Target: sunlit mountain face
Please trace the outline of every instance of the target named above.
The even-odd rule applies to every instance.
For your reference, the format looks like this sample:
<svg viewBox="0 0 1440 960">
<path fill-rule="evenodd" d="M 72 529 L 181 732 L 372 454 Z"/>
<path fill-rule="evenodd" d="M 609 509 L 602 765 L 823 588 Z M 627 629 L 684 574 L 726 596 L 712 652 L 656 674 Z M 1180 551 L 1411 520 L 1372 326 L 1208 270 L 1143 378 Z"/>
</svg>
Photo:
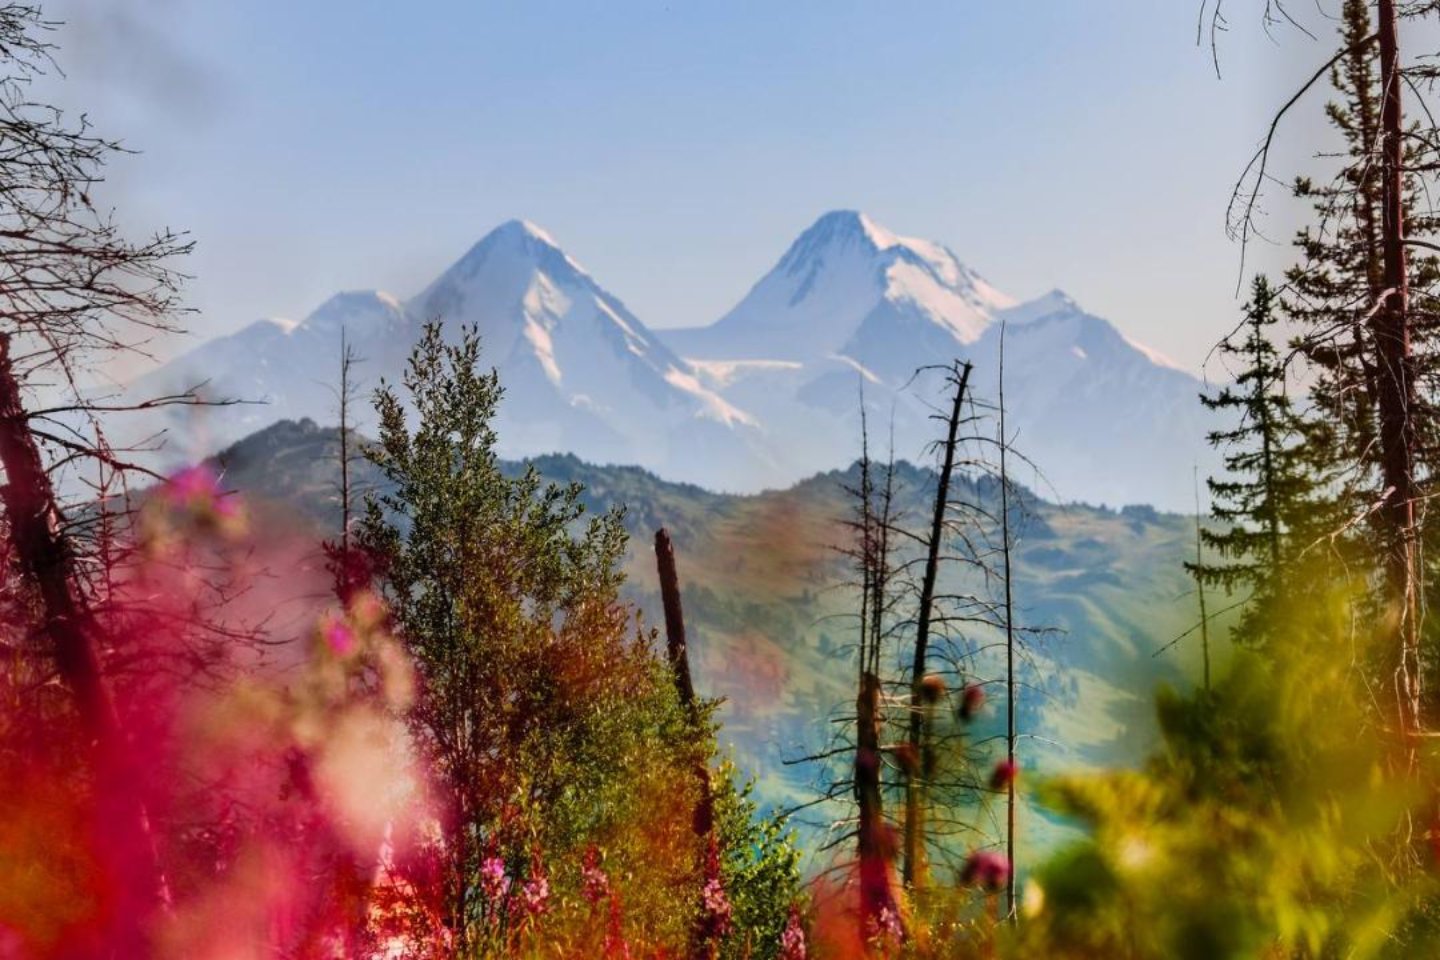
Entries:
<svg viewBox="0 0 1440 960">
<path fill-rule="evenodd" d="M 357 370 L 364 383 L 397 382 L 423 322 L 438 321 L 452 340 L 467 326 L 479 330 L 485 361 L 497 369 L 506 392 L 497 426 L 506 456 L 570 453 L 590 462 L 640 465 L 668 479 L 739 493 L 781 486 L 852 461 L 859 450 L 861 405 L 871 417 L 877 443 L 900 457 L 919 461 L 936 432 L 932 414 L 941 382 L 933 368 L 973 361 L 972 395 L 987 410 L 998 401 L 1003 340 L 1008 434 L 1037 470 L 1026 477 L 1060 501 L 1144 502 L 1178 509 L 1193 503 L 1193 466 L 1210 466 L 1199 381 L 1056 291 L 1026 303 L 997 290 L 940 243 L 899 236 L 858 211 L 835 211 L 818 218 L 729 312 L 707 327 L 652 330 L 538 226 L 516 219 L 493 230 L 408 301 L 375 290 L 337 294 L 300 322 L 264 320 L 204 344 L 131 386 L 138 395 L 203 384 L 208 395 L 266 401 L 206 412 L 200 431 L 190 422 L 185 431 L 213 449 L 282 418 L 338 419 L 335 392 L 342 336 L 365 361 Z M 351 422 L 363 430 L 372 425 L 368 404 L 358 404 Z M 994 435 L 994 416 L 974 425 Z"/>
</svg>

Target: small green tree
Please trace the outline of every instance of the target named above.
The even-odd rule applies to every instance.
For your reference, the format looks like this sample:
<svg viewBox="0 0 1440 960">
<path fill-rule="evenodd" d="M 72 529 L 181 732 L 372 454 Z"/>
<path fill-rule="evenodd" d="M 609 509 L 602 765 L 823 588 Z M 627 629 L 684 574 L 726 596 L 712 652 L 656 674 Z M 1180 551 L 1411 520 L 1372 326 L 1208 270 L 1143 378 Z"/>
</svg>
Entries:
<svg viewBox="0 0 1440 960">
<path fill-rule="evenodd" d="M 648 748 L 665 755 L 684 726 L 645 646 L 636 642 L 629 611 L 620 603 L 618 563 L 626 541 L 618 512 L 586 520 L 578 486 L 547 485 L 532 468 L 510 477 L 500 467 L 492 421 L 502 393 L 497 376 L 479 370 L 479 337 L 467 330 L 456 345 L 445 345 L 438 324 L 431 324 L 412 353 L 403 384 L 418 421 L 411 431 L 405 403 L 388 383 L 376 390 L 380 442 L 369 453 L 387 481 L 389 491 L 369 501 L 358 532 L 360 543 L 373 559 L 400 634 L 415 661 L 421 688 L 409 718 L 415 742 L 438 778 L 444 797 L 445 913 L 463 944 L 483 907 L 477 879 L 482 858 L 522 858 L 529 846 L 552 858 L 601 828 L 630 757 Z"/>
<path fill-rule="evenodd" d="M 800 898 L 799 850 L 783 816 L 763 816 L 753 796 L 753 780 L 737 785 L 733 764 L 726 762 L 719 765 L 712 776 L 715 785 L 715 828 L 721 853 L 721 875 L 733 909 L 734 931 L 719 954 L 725 960 L 772 960 L 778 955 L 783 931 L 792 905 Z"/>
<path fill-rule="evenodd" d="M 626 536 L 620 511 L 586 517 L 581 486 L 548 484 L 531 466 L 517 473 L 501 467 L 492 422 L 503 393 L 495 372 L 482 372 L 474 329 L 447 345 L 438 324 L 429 324 L 413 351 L 403 383 L 408 404 L 388 383 L 376 392 L 380 440 L 367 454 L 383 473 L 386 493 L 370 498 L 357 533 L 417 672 L 418 692 L 408 717 L 415 746 L 429 764 L 443 808 L 436 901 L 459 955 L 517 947 L 517 937 L 543 938 L 557 952 L 590 950 L 598 928 L 582 895 L 584 858 L 602 852 L 615 885 L 615 910 L 634 945 L 671 951 L 685 942 L 697 907 L 691 815 L 697 789 L 690 771 L 714 755 L 713 726 L 686 717 L 663 663 L 619 594 Z M 754 805 L 731 785 L 727 771 L 717 792 L 721 873 L 734 905 L 731 941 L 754 941 L 753 957 L 768 957 L 799 883 L 794 850 L 781 826 L 755 817 Z"/>
<path fill-rule="evenodd" d="M 1270 336 L 1276 321 L 1277 294 L 1263 275 L 1254 280 L 1243 327 L 1220 345 L 1220 353 L 1242 365 L 1234 384 L 1201 399 L 1208 409 L 1235 416 L 1236 425 L 1211 432 L 1208 441 L 1224 453 L 1225 474 L 1206 481 L 1212 496 L 1211 514 L 1221 527 L 1200 530 L 1201 542 L 1220 556 L 1217 561 L 1185 564 L 1202 585 L 1217 585 L 1230 592 L 1238 588 L 1249 588 L 1252 598 L 1238 628 L 1237 637 L 1256 645 L 1264 643 L 1270 608 L 1290 590 L 1289 574 L 1295 554 L 1308 548 L 1325 525 L 1317 498 L 1316 429 L 1299 418 L 1287 393 L 1284 363 Z"/>
</svg>

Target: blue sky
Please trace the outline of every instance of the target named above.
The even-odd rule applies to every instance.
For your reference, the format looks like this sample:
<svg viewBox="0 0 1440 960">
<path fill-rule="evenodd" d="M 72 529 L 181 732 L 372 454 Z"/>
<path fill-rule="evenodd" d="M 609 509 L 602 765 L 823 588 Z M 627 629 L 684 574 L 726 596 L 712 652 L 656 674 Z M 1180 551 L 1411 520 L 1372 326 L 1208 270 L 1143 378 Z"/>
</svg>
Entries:
<svg viewBox="0 0 1440 960">
<path fill-rule="evenodd" d="M 836 206 L 862 209 L 896 232 L 940 240 L 1003 289 L 1025 298 L 1059 285 L 1090 309 L 1193 369 L 1235 317 L 1239 250 L 1223 234 L 1223 206 L 1274 105 L 1327 54 L 1295 31 L 1264 32 L 1253 4 L 1231 0 L 1233 29 L 1222 41 L 1223 81 L 1195 40 L 1197 0 L 1065 0 L 909 2 L 675 0 L 668 2 L 448 2 L 64 0 L 50 10 L 67 20 L 60 59 L 69 75 L 59 96 L 143 153 L 118 164 L 109 193 L 123 221 L 139 229 L 167 223 L 190 230 L 200 246 L 188 266 L 197 332 L 218 333 L 266 315 L 301 317 L 336 289 L 378 287 L 408 297 L 504 218 L 536 220 L 647 323 L 657 327 L 711 322 L 733 304 L 817 215 Z M 1283 246 L 1258 250 L 1252 262 L 1278 268 L 1289 255 Z M 1281 163 L 1302 161 L 1309 149 L 1294 149 Z"/>
</svg>

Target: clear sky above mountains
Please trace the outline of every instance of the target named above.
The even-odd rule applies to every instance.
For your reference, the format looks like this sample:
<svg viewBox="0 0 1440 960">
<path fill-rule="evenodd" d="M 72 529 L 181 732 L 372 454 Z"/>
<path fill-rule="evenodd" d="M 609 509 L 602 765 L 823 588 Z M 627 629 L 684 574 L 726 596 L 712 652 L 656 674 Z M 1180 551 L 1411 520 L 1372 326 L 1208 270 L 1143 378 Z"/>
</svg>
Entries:
<svg viewBox="0 0 1440 960">
<path fill-rule="evenodd" d="M 1287 28 L 1266 36 L 1253 4 L 1234 3 L 1218 81 L 1206 47 L 1196 47 L 1197 2 L 1141 0 L 928 3 L 768 2 L 289 2 L 201 3 L 196 0 L 64 0 L 47 9 L 78 24 L 62 32 L 63 98 L 144 153 L 119 165 L 108 197 L 137 229 L 165 223 L 191 229 L 200 246 L 190 265 L 196 331 L 210 336 L 267 315 L 301 317 L 337 289 L 379 287 L 407 297 L 504 218 L 537 221 L 652 327 L 709 323 L 735 304 L 820 212 L 839 207 L 864 209 L 893 230 L 942 241 L 999 287 L 1023 299 L 1055 287 L 1196 371 L 1212 341 L 1235 321 L 1239 252 L 1223 235 L 1223 211 L 1231 187 L 1276 104 L 1324 57 L 1324 47 Z M 1280 267 L 1289 258 L 1284 246 L 1258 249 L 1251 262 Z M 1311 29 L 1331 28 L 1306 4 Z"/>
</svg>

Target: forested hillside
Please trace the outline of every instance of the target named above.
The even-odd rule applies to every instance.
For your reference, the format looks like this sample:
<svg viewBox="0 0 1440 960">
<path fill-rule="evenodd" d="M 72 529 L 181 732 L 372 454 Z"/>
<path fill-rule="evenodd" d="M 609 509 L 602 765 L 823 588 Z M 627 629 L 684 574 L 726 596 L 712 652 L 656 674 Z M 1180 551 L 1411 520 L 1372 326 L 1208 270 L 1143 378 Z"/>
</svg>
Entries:
<svg viewBox="0 0 1440 960">
<path fill-rule="evenodd" d="M 721 741 L 734 746 L 739 767 L 760 776 L 760 797 L 782 808 L 806 803 L 824 774 L 818 764 L 795 762 L 824 750 L 829 730 L 815 718 L 841 715 L 853 694 L 854 614 L 844 547 L 856 469 L 820 475 L 785 491 L 734 497 L 665 482 L 638 468 L 597 466 L 553 455 L 533 462 L 548 481 L 582 484 L 584 503 L 596 514 L 622 506 L 630 543 L 625 558 L 626 592 L 652 627 L 664 624 L 651 541 L 661 527 L 669 530 L 677 550 L 697 686 L 702 695 L 723 698 Z M 1182 565 L 1195 549 L 1193 519 L 1136 505 L 1117 510 L 1076 505 L 1056 507 L 1027 492 L 1021 502 L 1015 574 L 1020 615 L 1030 628 L 1020 724 L 1026 766 L 1051 771 L 1127 763 L 1144 754 L 1156 735 L 1150 692 L 1161 682 L 1186 687 L 1200 678 L 1201 641 L 1194 584 Z M 286 518 L 296 512 L 311 524 L 316 542 L 340 524 L 338 431 L 287 420 L 249 437 L 216 458 L 225 485 Z M 973 675 L 994 682 L 1002 671 L 995 630 L 956 630 L 955 652 L 974 652 Z M 935 482 L 933 470 L 899 466 L 899 513 L 918 519 L 926 513 Z M 966 480 L 961 495 L 983 502 L 995 496 L 994 484 Z M 1217 670 L 1229 649 L 1218 641 L 1232 615 L 1212 624 Z M 369 467 L 354 476 L 358 490 L 384 486 Z M 1024 836 L 1044 846 L 1054 834 L 1038 822 Z M 1002 732 L 994 713 L 981 724 L 987 739 Z M 801 818 L 820 830 L 829 825 L 822 811 Z M 1218 593 L 1216 609 L 1232 604 Z"/>
</svg>

